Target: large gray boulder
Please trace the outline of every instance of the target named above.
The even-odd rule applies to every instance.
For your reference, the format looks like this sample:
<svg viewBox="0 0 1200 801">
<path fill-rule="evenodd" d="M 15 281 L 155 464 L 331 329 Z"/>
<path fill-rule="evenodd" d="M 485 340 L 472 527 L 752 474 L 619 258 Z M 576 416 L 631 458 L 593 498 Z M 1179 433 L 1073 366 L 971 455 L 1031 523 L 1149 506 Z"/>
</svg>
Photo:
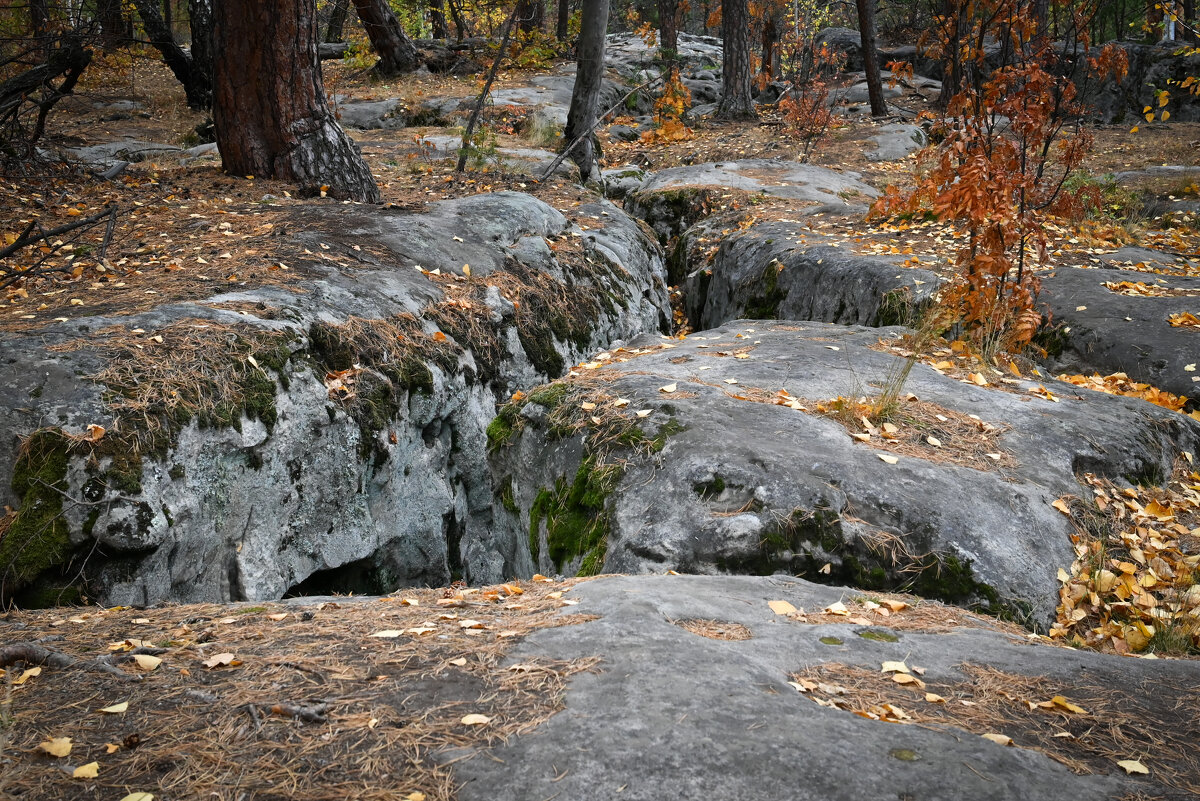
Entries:
<svg viewBox="0 0 1200 801">
<path fill-rule="evenodd" d="M 1109 269 L 1059 268 L 1043 279 L 1039 301 L 1057 326 L 1049 331 L 1045 343 L 1050 364 L 1056 372 L 1125 372 L 1130 378 L 1194 400 L 1200 399 L 1200 329 L 1173 326 L 1167 321 L 1171 315 L 1190 313 L 1200 318 L 1200 279 L 1168 274 L 1174 266 L 1173 256 L 1129 247 L 1106 257 Z M 1147 285 L 1151 291 L 1178 292 L 1161 296 L 1127 294 L 1104 286 L 1126 283 Z M 1167 274 L 1118 269 L 1127 262 L 1161 270 Z"/>
<path fill-rule="evenodd" d="M 1057 571 L 1074 560 L 1071 522 L 1051 505 L 1059 496 L 1085 494 L 1075 475 L 1084 471 L 1138 482 L 1167 474 L 1181 450 L 1196 452 L 1200 425 L 1187 417 L 1136 400 L 1054 386 L 1060 403 L 1033 396 L 1028 381 L 985 387 L 947 377 L 922 364 L 914 365 L 903 391 L 944 410 L 920 423 L 901 403 L 900 425 L 909 426 L 921 450 L 891 455 L 852 437 L 864 429 L 852 411 L 849 430 L 832 417 L 814 413 L 819 402 L 874 393 L 898 375 L 904 360 L 873 348 L 880 330 L 812 323 L 739 321 L 674 342 L 637 340 L 597 371 L 538 392 L 504 410 L 493 428 L 492 468 L 506 501 L 496 506 L 494 529 L 528 541 L 517 564 L 547 572 L 791 573 L 873 589 L 906 585 L 918 594 L 989 608 L 1042 627 L 1052 620 L 1058 597 Z M 977 454 L 970 459 L 951 458 L 948 448 Z M 612 444 L 624 443 L 643 454 L 639 459 Z M 940 445 L 921 445 L 928 434 Z"/>
<path fill-rule="evenodd" d="M 785 601 L 811 614 L 839 601 L 855 608 L 858 591 L 778 577 L 635 576 L 602 578 L 577 585 L 567 596 L 579 602 L 568 611 L 594 617 L 590 622 L 536 631 L 510 656 L 514 665 L 601 656 L 597 670 L 577 673 L 568 682 L 563 710 L 537 728 L 484 751 L 448 751 L 462 801 L 521 801 L 546 798 L 657 801 L 665 797 L 689 799 L 828 801 L 963 801 L 1057 801 L 1064 798 L 1113 799 L 1144 795 L 1182 800 L 1189 795 L 1166 782 L 1161 769 L 1176 756 L 1154 745 L 1147 729 L 1160 725 L 1179 743 L 1195 737 L 1197 662 L 1132 659 L 1033 644 L 964 615 L 945 614 L 946 625 L 914 630 L 855 625 L 827 616 L 807 624 L 773 613 L 768 602 Z M 852 709 L 879 708 L 859 682 L 871 675 L 882 677 L 869 686 L 908 714 L 972 712 L 959 702 L 1012 710 L 1060 695 L 1084 706 L 1084 716 L 1038 710 L 1024 729 L 966 714 L 950 725 L 908 725 L 871 720 L 832 705 L 839 700 Z M 902 689 L 879 671 L 885 660 L 922 668 L 929 690 L 945 694 L 947 707 L 926 702 L 922 690 Z M 1123 749 L 1114 754 L 1101 734 L 1113 721 L 1092 700 L 1149 726 L 1127 727 Z M 845 696 L 796 692 L 791 676 L 824 667 L 831 692 L 842 686 Z M 989 689 L 972 681 L 982 666 L 1014 679 Z M 1151 774 L 1127 777 L 1116 759 L 1143 759 Z M 981 737 L 985 734 L 1011 734 L 1014 747 L 1004 747 Z M 1016 687 L 1036 681 L 1040 694 L 1026 699 Z M 1075 760 L 1076 772 L 1047 754 L 1046 749 Z"/>
<path fill-rule="evenodd" d="M 288 259 L 309 277 L 297 284 L 230 292 L 125 317 L 82 317 L 6 341 L 0 370 L 0 502 L 18 510 L 0 545 L 5 597 L 81 575 L 88 596 L 108 605 L 277 598 L 292 589 L 376 590 L 410 584 L 505 580 L 517 571 L 516 545 L 477 523 L 489 517 L 493 494 L 485 460 L 486 428 L 498 398 L 562 372 L 586 352 L 664 325 L 669 315 L 659 251 L 634 220 L 603 200 L 571 210 L 584 229 L 533 196 L 507 192 L 433 204 L 427 214 L 414 214 L 333 204 L 297 210 L 293 229 L 308 258 Z M 196 337 L 211 344 L 180 377 L 156 375 L 190 399 L 182 407 L 151 393 L 145 412 L 113 414 L 112 396 L 136 396 L 147 375 L 138 362 L 163 359 Z M 89 379 L 112 363 L 100 348 L 106 336 L 143 348 L 125 357 L 126 381 Z M 101 425 L 108 433 L 87 441 L 88 425 Z M 448 286 L 456 287 L 455 303 L 444 303 Z"/>
<path fill-rule="evenodd" d="M 762 222 L 724 237 L 711 262 L 703 254 L 681 255 L 693 241 L 704 242 L 703 233 L 686 231 L 672 258 L 672 281 L 679 258 L 687 258 L 690 270 L 685 280 L 685 310 L 693 326 L 699 330 L 717 327 L 733 319 L 783 319 L 866 325 L 909 324 L 943 281 L 932 271 L 902 266 L 900 258 L 861 256 L 821 236 L 797 221 Z M 701 232 L 708 232 L 708 227 L 701 223 Z"/>
<path fill-rule="evenodd" d="M 1101 122 L 1133 124 L 1140 121 L 1143 108 L 1149 104 L 1157 112 L 1169 111 L 1172 120 L 1179 122 L 1200 120 L 1200 102 L 1195 94 L 1178 88 L 1183 81 L 1200 73 L 1200 54 L 1189 53 L 1182 43 L 1146 44 L 1120 41 L 1119 45 L 1128 56 L 1128 73 L 1121 82 L 1109 77 L 1098 83 L 1093 81 L 1082 99 L 1092 107 L 1092 116 Z M 1156 90 L 1169 90 L 1171 99 L 1166 107 L 1159 108 Z"/>
<path fill-rule="evenodd" d="M 653 174 L 628 196 L 625 203 L 626 211 L 646 221 L 666 243 L 708 213 L 702 208 L 705 193 L 726 194 L 735 190 L 766 197 L 783 198 L 831 210 L 846 212 L 865 210 L 862 202 L 878 196 L 877 190 L 860 180 L 859 174 L 850 171 L 838 172 L 827 168 L 776 159 L 748 159 L 668 168 Z"/>
</svg>

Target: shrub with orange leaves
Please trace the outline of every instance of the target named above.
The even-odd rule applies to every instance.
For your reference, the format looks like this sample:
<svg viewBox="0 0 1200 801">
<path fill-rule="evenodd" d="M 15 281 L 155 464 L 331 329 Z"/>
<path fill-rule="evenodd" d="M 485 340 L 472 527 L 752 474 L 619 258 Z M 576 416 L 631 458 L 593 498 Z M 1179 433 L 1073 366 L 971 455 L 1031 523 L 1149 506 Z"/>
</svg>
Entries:
<svg viewBox="0 0 1200 801">
<path fill-rule="evenodd" d="M 966 241 L 955 257 L 956 279 L 942 292 L 943 302 L 955 309 L 978 351 L 988 356 L 1002 350 L 1018 351 L 1029 344 L 1041 321 L 1034 307 L 1039 284 L 1035 269 L 1046 264 L 1048 239 L 1043 225 L 1063 198 L 1063 185 L 1090 149 L 1092 138 L 1080 125 L 1067 126 L 1084 111 L 1076 87 L 1056 50 L 1039 32 L 1020 0 L 954 0 L 972 6 L 974 13 L 964 16 L 968 34 L 954 45 L 963 62 L 957 94 L 950 99 L 940 126 L 941 142 L 924 150 L 919 159 L 919 180 L 914 190 L 902 194 L 892 186 L 876 204 L 874 214 L 929 213 L 961 224 Z M 1088 69 L 1122 73 L 1125 67 L 1123 52 L 1112 46 L 1090 61 Z M 985 79 L 984 41 L 993 38 L 1001 45 L 1001 65 Z M 1072 18 L 1076 40 L 1086 46 L 1087 19 L 1078 6 Z"/>
</svg>

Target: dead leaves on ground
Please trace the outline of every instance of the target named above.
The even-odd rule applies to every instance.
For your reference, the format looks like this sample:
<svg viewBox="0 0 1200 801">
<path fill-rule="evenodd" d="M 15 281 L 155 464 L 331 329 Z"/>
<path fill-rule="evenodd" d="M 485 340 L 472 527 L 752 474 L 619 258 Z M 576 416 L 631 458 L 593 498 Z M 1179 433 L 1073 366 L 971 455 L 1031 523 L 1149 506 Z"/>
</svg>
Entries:
<svg viewBox="0 0 1200 801">
<path fill-rule="evenodd" d="M 1089 474 L 1080 479 L 1093 491 L 1091 502 L 1059 500 L 1054 506 L 1070 515 L 1077 529 L 1074 545 L 1076 557 L 1070 571 L 1060 570 L 1060 603 L 1050 637 L 1069 643 L 1121 653 L 1159 652 L 1174 653 L 1200 653 L 1200 473 L 1192 468 L 1193 457 L 1187 453 L 1164 490 L 1156 487 L 1124 487 Z"/>
<path fill-rule="evenodd" d="M 1094 373 L 1089 376 L 1078 374 L 1059 374 L 1058 380 L 1107 394 L 1139 398 L 1155 405 L 1174 411 L 1182 411 L 1187 401 L 1187 398 L 1170 393 L 1148 384 L 1131 380 L 1125 372 L 1119 372 L 1104 376 Z"/>
</svg>

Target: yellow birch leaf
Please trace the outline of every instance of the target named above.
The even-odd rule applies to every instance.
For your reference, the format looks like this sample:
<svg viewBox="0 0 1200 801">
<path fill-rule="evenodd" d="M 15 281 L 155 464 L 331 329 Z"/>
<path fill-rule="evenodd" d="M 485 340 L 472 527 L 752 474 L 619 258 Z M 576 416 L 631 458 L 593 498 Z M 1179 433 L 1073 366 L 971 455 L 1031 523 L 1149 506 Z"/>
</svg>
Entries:
<svg viewBox="0 0 1200 801">
<path fill-rule="evenodd" d="M 162 663 L 162 659 L 156 656 L 144 654 L 137 654 L 132 657 L 139 669 L 147 672 L 155 670 Z"/>
<path fill-rule="evenodd" d="M 94 778 L 98 777 L 99 763 L 94 761 L 75 768 L 72 774 L 72 778 Z"/>
<path fill-rule="evenodd" d="M 70 737 L 59 737 L 40 743 L 38 747 L 42 751 L 55 757 L 63 757 L 69 755 L 72 749 L 72 741 Z"/>
<path fill-rule="evenodd" d="M 1002 746 L 1008 746 L 1012 745 L 1012 739 L 1009 737 L 1001 734 L 991 733 L 986 733 L 980 736 Z"/>
<path fill-rule="evenodd" d="M 490 722 L 491 718 L 485 715 L 476 713 L 472 713 L 464 716 L 460 722 L 464 725 L 483 725 Z"/>
<path fill-rule="evenodd" d="M 126 712 L 129 706 L 128 702 L 122 702 L 97 710 L 101 713 L 108 714 L 118 714 Z"/>
<path fill-rule="evenodd" d="M 888 673 L 902 673 L 906 674 L 910 672 L 909 667 L 902 661 L 886 661 L 882 663 L 881 672 Z"/>
<path fill-rule="evenodd" d="M 797 609 L 790 602 L 783 600 L 768 601 L 769 608 L 777 615 L 786 615 L 796 613 Z"/>
<path fill-rule="evenodd" d="M 133 792 L 119 800 L 122 801 L 154 801 L 154 797 L 153 794 L 145 792 Z"/>
<path fill-rule="evenodd" d="M 1121 760 L 1116 763 L 1125 770 L 1127 774 L 1140 774 L 1149 775 L 1149 769 L 1140 762 L 1136 760 Z"/>
</svg>

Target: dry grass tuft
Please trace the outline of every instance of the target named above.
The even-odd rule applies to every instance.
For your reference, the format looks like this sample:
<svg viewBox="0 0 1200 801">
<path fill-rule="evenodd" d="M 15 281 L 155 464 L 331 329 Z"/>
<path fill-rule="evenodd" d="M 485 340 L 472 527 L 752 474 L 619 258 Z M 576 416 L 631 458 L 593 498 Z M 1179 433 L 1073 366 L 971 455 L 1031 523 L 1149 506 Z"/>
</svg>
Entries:
<svg viewBox="0 0 1200 801">
<path fill-rule="evenodd" d="M 675 625 L 697 635 L 711 639 L 731 641 L 746 640 L 753 638 L 751 632 L 746 626 L 733 622 L 708 619 L 681 619 L 670 621 Z"/>
</svg>

